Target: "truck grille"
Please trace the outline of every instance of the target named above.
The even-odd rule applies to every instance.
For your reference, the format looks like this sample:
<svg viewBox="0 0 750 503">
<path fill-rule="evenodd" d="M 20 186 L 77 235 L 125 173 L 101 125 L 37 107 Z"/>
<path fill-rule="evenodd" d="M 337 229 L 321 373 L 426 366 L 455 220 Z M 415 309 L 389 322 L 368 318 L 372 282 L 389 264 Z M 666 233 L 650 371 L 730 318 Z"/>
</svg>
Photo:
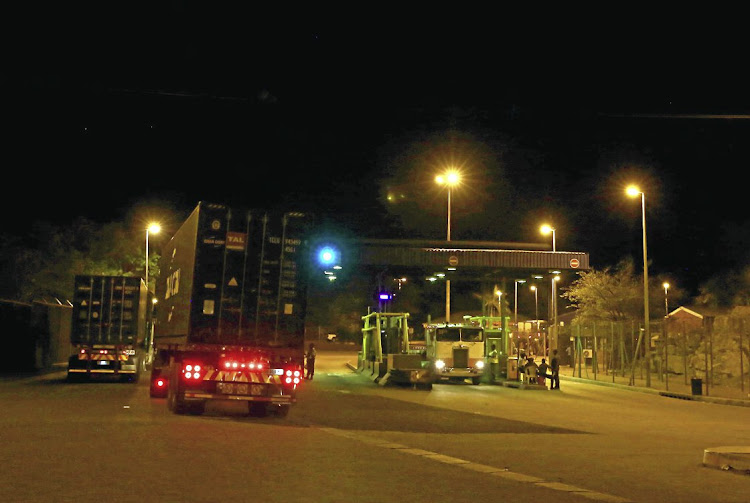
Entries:
<svg viewBox="0 0 750 503">
<path fill-rule="evenodd" d="M 453 356 L 454 368 L 467 368 L 469 365 L 469 353 L 468 348 L 453 348 Z"/>
</svg>

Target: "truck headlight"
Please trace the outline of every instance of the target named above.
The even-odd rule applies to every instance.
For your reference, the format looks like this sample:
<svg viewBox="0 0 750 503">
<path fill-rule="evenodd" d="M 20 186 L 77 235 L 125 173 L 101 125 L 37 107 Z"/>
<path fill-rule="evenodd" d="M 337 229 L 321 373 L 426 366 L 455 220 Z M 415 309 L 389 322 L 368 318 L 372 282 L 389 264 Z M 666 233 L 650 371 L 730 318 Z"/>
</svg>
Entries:
<svg viewBox="0 0 750 503">
<path fill-rule="evenodd" d="M 435 362 L 435 366 L 438 370 L 442 370 L 445 366 L 445 362 L 442 360 L 438 360 Z"/>
<path fill-rule="evenodd" d="M 485 362 L 481 360 L 480 360 L 475 363 L 475 367 L 478 369 L 483 369 L 485 364 Z"/>
</svg>

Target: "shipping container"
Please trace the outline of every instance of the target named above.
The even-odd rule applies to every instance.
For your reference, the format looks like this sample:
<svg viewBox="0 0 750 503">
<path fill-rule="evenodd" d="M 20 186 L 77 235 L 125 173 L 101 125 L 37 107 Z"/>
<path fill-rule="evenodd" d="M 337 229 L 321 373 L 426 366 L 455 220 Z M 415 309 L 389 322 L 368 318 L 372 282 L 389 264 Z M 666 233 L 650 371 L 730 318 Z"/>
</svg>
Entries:
<svg viewBox="0 0 750 503">
<path fill-rule="evenodd" d="M 188 412 L 201 413 L 209 400 L 247 401 L 250 412 L 286 414 L 294 401 L 304 366 L 304 329 L 306 312 L 309 257 L 308 245 L 311 216 L 298 212 L 274 212 L 258 210 L 234 212 L 224 205 L 200 202 L 162 251 L 159 278 L 156 288 L 156 320 L 154 328 L 155 357 L 152 373 L 151 396 L 166 396 L 169 408 L 177 413 Z"/>
<path fill-rule="evenodd" d="M 76 350 L 68 359 L 68 378 L 73 381 L 89 378 L 94 375 L 106 375 L 117 376 L 126 381 L 137 381 L 141 372 L 145 369 L 147 350 L 146 326 L 148 299 L 145 283 L 141 277 L 76 275 L 75 279 L 71 329 L 71 342 Z"/>
</svg>

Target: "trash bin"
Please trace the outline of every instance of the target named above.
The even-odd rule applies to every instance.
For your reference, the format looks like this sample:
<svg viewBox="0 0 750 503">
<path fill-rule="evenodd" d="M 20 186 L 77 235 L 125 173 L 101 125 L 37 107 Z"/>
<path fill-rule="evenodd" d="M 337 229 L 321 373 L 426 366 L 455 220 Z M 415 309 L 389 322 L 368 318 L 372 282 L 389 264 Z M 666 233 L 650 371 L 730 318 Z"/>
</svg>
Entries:
<svg viewBox="0 0 750 503">
<path fill-rule="evenodd" d="M 698 378 L 691 378 L 691 383 L 692 395 L 702 395 L 702 379 Z"/>
</svg>

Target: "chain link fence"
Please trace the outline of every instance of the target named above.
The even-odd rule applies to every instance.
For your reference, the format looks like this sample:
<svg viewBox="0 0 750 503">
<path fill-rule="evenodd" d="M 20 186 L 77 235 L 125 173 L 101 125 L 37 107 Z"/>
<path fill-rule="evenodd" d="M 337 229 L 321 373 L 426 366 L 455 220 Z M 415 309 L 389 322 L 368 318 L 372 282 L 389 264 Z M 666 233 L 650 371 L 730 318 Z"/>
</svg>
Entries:
<svg viewBox="0 0 750 503">
<path fill-rule="evenodd" d="M 678 393 L 702 394 L 727 398 L 750 399 L 750 319 L 746 316 L 728 315 L 724 316 L 706 316 L 701 320 L 668 319 L 650 323 L 650 341 L 646 336 L 642 321 L 594 322 L 576 322 L 558 329 L 558 346 L 563 365 L 568 364 L 561 374 L 584 379 L 603 380 L 634 386 L 643 386 Z"/>
</svg>

